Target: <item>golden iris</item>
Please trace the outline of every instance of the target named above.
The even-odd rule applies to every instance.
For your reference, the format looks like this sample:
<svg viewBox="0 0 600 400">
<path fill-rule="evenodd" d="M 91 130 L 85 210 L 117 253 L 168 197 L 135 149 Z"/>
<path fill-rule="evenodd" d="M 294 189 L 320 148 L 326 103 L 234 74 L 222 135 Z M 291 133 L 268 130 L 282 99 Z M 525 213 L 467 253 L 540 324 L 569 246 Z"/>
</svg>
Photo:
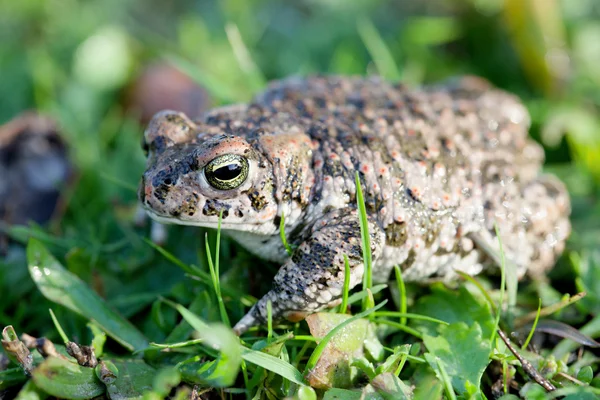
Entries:
<svg viewBox="0 0 600 400">
<path fill-rule="evenodd" d="M 230 190 L 238 187 L 247 179 L 249 167 L 248 161 L 245 157 L 235 154 L 226 154 L 215 158 L 206 165 L 204 169 L 205 176 L 210 185 L 216 189 L 223 190 Z"/>
</svg>

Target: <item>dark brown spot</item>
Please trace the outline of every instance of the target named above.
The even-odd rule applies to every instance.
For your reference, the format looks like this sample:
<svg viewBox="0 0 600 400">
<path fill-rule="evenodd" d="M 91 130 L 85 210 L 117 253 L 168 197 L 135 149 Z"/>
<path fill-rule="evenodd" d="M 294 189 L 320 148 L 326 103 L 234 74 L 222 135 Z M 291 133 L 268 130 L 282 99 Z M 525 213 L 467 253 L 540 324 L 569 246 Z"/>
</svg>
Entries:
<svg viewBox="0 0 600 400">
<path fill-rule="evenodd" d="M 386 238 L 386 245 L 394 247 L 400 247 L 406 243 L 407 237 L 407 231 L 405 222 L 395 222 L 386 226 L 385 230 Z"/>
<path fill-rule="evenodd" d="M 260 211 L 266 207 L 267 203 L 267 202 L 264 196 L 260 195 L 261 194 L 257 191 L 255 190 L 248 193 L 248 196 L 251 202 L 252 206 L 256 211 Z"/>
<path fill-rule="evenodd" d="M 162 136 L 157 136 L 150 144 L 149 146 L 150 150 L 155 151 L 153 152 L 159 153 L 163 151 L 166 147 L 173 142 L 169 139 Z"/>
<path fill-rule="evenodd" d="M 170 187 L 166 185 L 162 184 L 161 183 L 153 192 L 153 196 L 162 203 L 164 204 L 166 198 L 170 189 Z"/>
<path fill-rule="evenodd" d="M 203 215 L 208 216 L 218 216 L 222 209 L 222 218 L 224 219 L 228 217 L 229 213 L 230 206 L 229 205 L 214 199 L 207 199 L 205 204 L 202 210 Z"/>
<path fill-rule="evenodd" d="M 414 263 L 417 255 L 414 249 L 410 249 L 406 260 L 402 263 L 401 268 L 402 271 L 404 271 L 411 267 Z"/>
</svg>

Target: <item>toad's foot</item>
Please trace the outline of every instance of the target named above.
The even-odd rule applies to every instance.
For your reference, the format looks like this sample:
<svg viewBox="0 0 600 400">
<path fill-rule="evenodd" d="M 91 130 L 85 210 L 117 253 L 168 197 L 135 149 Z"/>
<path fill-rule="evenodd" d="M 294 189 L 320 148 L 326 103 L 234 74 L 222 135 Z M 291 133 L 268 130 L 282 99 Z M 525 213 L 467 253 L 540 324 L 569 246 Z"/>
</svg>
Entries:
<svg viewBox="0 0 600 400">
<path fill-rule="evenodd" d="M 274 278 L 273 289 L 260 299 L 236 325 L 234 329 L 237 334 L 241 334 L 253 326 L 267 322 L 267 303 L 271 301 L 273 321 L 284 317 L 294 321 L 302 320 L 306 315 L 337 304 L 336 300 L 342 296 L 344 281 L 344 254 L 348 257 L 350 269 L 350 289 L 362 280 L 364 269 L 362 253 L 359 217 L 355 209 L 339 209 L 326 214 L 313 225 L 308 237 L 294 252 L 292 256 L 282 267 Z M 374 261 L 380 256 L 385 240 L 385 234 L 375 221 L 369 218 L 368 223 L 371 244 L 372 256 Z"/>
</svg>

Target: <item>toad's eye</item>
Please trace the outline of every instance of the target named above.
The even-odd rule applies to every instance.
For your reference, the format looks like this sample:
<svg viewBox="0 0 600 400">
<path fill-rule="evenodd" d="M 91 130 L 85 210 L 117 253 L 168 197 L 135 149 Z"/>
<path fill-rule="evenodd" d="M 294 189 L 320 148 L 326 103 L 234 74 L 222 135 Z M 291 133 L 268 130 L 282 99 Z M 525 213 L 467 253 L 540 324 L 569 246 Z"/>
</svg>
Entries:
<svg viewBox="0 0 600 400">
<path fill-rule="evenodd" d="M 210 185 L 216 189 L 223 190 L 229 190 L 234 189 L 243 184 L 247 177 L 249 168 L 248 160 L 243 156 L 235 154 L 225 154 L 214 159 L 205 166 L 204 171 L 206 178 Z"/>
</svg>

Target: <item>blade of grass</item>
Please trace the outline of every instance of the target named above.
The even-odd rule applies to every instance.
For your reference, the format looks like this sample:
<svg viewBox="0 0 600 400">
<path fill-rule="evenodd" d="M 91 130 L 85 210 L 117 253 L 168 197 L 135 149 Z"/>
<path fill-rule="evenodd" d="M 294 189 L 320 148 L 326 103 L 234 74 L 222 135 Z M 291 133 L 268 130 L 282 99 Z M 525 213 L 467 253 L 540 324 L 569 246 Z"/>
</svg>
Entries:
<svg viewBox="0 0 600 400">
<path fill-rule="evenodd" d="M 301 385 L 305 385 L 303 376 L 293 365 L 266 353 L 246 348 L 242 348 L 242 358 L 248 362 L 259 366 L 265 369 L 273 372 L 294 383 Z"/>
<path fill-rule="evenodd" d="M 407 305 L 406 290 L 401 271 L 398 265 L 394 266 L 395 275 L 398 287 L 400 304 L 400 313 L 406 314 L 407 310 Z M 400 324 L 405 325 L 407 321 L 405 316 L 401 316 L 400 320 Z"/>
<path fill-rule="evenodd" d="M 219 260 L 220 242 L 220 238 L 222 215 L 222 211 L 221 209 L 219 216 L 217 231 L 215 262 L 214 265 L 208 241 L 208 233 L 205 234 L 205 245 L 210 274 L 212 281 L 212 285 L 216 295 L 220 313 L 221 320 L 227 327 L 231 327 L 231 323 L 227 314 L 221 292 L 219 276 Z"/>
<path fill-rule="evenodd" d="M 526 339 L 521 348 L 522 350 L 526 350 L 532 338 L 534 333 L 540 316 L 541 308 L 541 297 L 539 300 L 538 309 L 536 314 L 536 318 L 534 320 L 533 325 Z"/>
<path fill-rule="evenodd" d="M 106 181 L 114 184 L 119 187 L 123 188 L 130 191 L 130 192 L 137 193 L 138 188 L 137 187 L 137 186 L 130 183 L 117 177 L 104 172 L 100 172 L 99 176 Z"/>
<path fill-rule="evenodd" d="M 350 269 L 349 262 L 348 258 L 346 254 L 344 254 L 344 283 L 342 295 L 342 301 L 340 307 L 340 313 L 346 313 L 348 306 L 349 287 L 350 281 Z"/>
<path fill-rule="evenodd" d="M 369 232 L 368 227 L 368 222 L 366 208 L 358 171 L 357 170 L 355 175 L 356 195 L 356 199 L 358 208 L 362 243 L 362 248 L 364 269 L 363 282 L 363 290 L 370 289 L 372 285 L 372 257 Z M 363 308 L 364 310 L 368 300 L 363 300 Z"/>
<path fill-rule="evenodd" d="M 220 284 L 219 280 L 220 276 L 220 245 L 221 227 L 223 210 L 220 210 L 219 215 L 217 230 L 217 233 L 215 249 L 215 274 L 217 279 L 216 282 L 219 287 L 219 294 L 220 292 Z"/>
<path fill-rule="evenodd" d="M 421 320 L 435 323 L 445 325 L 449 325 L 448 322 L 431 317 L 419 314 L 410 313 L 406 313 L 393 311 L 379 311 L 373 314 L 374 317 L 383 317 L 385 316 L 398 317 L 406 319 L 408 318 L 417 320 Z"/>
<path fill-rule="evenodd" d="M 292 365 L 293 365 L 297 368 L 298 368 L 301 361 L 304 356 L 304 355 L 308 350 L 311 345 L 316 342 L 307 340 L 293 358 L 293 360 Z"/>
<path fill-rule="evenodd" d="M 198 344 L 202 344 L 205 340 L 200 338 L 201 339 L 195 339 L 182 342 L 166 344 L 163 344 L 151 342 L 150 345 L 152 347 L 164 349 L 172 349 L 183 348 L 191 346 Z"/>
<path fill-rule="evenodd" d="M 267 342 L 270 342 L 273 336 L 273 329 L 272 308 L 272 304 L 271 300 L 268 300 L 267 305 Z"/>
<path fill-rule="evenodd" d="M 382 77 L 392 80 L 399 80 L 401 75 L 391 52 L 382 38 L 376 28 L 370 20 L 366 18 L 362 18 L 358 20 L 357 25 L 358 32 L 365 46 L 377 68 L 377 70 Z"/>
<path fill-rule="evenodd" d="M 236 90 L 232 87 L 225 84 L 214 76 L 200 69 L 199 66 L 181 57 L 174 55 L 170 55 L 166 57 L 166 60 L 174 65 L 202 86 L 207 89 L 212 96 L 224 103 L 232 103 L 236 101 Z"/>
<path fill-rule="evenodd" d="M 378 324 L 382 324 L 394 327 L 415 337 L 419 339 L 423 339 L 423 335 L 418 331 L 403 324 L 401 324 L 395 321 L 392 321 L 384 319 L 377 319 L 373 320 L 373 322 Z"/>
<path fill-rule="evenodd" d="M 452 386 L 452 384 L 443 364 L 439 358 L 436 358 L 436 362 L 442 378 L 442 382 L 444 387 L 444 389 L 449 400 L 456 400 L 456 395 Z"/>
<path fill-rule="evenodd" d="M 284 246 L 286 251 L 289 256 L 292 256 L 293 252 L 292 248 L 290 246 L 287 241 L 285 234 L 285 218 L 283 213 L 282 213 L 279 226 L 279 231 L 281 240 Z"/>
<path fill-rule="evenodd" d="M 317 340 L 314 336 L 308 335 L 294 335 L 292 339 L 289 340 L 293 340 L 304 341 L 316 342 Z"/>
<path fill-rule="evenodd" d="M 242 359 L 241 365 L 240 365 L 243 377 L 245 390 L 247 399 L 250 399 L 250 395 L 249 384 L 250 383 L 249 378 L 246 361 Z"/>
<path fill-rule="evenodd" d="M 499 243 L 500 257 L 501 280 L 499 304 L 497 308 L 496 316 L 494 326 L 490 340 L 490 343 L 494 343 L 499 327 L 502 310 L 504 299 L 506 283 L 505 264 L 505 260 L 501 237 L 500 236 L 498 227 L 496 223 L 494 223 L 495 232 Z"/>
<path fill-rule="evenodd" d="M 395 377 L 396 375 L 398 378 L 407 360 L 407 358 L 408 354 L 403 354 L 401 358 L 401 360 L 397 368 L 394 372 Z"/>
<path fill-rule="evenodd" d="M 368 292 L 366 290 L 362 290 L 359 292 L 355 293 L 348 298 L 348 305 L 351 305 L 356 302 L 363 299 L 368 296 Z M 373 286 L 370 290 L 371 294 L 375 295 L 376 294 L 380 292 L 387 287 L 386 283 Z"/>
<path fill-rule="evenodd" d="M 212 284 L 212 280 L 209 274 L 204 271 L 193 265 L 187 265 L 172 254 L 160 246 L 145 237 L 143 240 L 151 247 L 162 255 L 166 259 L 181 269 L 188 274 L 198 278 L 209 286 L 213 285 Z"/>
<path fill-rule="evenodd" d="M 245 44 L 238 28 L 235 24 L 230 22 L 225 25 L 225 29 L 227 37 L 242 72 L 247 76 L 248 80 L 251 84 L 252 89 L 255 91 L 262 89 L 265 85 L 266 80 L 258 67 L 252 58 L 250 52 Z"/>
<path fill-rule="evenodd" d="M 504 394 L 508 394 L 508 378 L 509 380 L 508 371 L 508 363 L 506 359 L 503 359 L 502 361 L 503 381 L 503 388 Z"/>
<path fill-rule="evenodd" d="M 65 344 L 66 344 L 70 341 L 69 340 L 67 336 L 55 315 L 52 309 L 48 309 L 52 320 L 59 334 L 59 335 Z"/>
<path fill-rule="evenodd" d="M 370 309 L 370 308 L 374 307 L 375 303 L 374 297 L 369 287 L 366 290 L 367 294 L 365 306 L 366 309 Z"/>
</svg>

